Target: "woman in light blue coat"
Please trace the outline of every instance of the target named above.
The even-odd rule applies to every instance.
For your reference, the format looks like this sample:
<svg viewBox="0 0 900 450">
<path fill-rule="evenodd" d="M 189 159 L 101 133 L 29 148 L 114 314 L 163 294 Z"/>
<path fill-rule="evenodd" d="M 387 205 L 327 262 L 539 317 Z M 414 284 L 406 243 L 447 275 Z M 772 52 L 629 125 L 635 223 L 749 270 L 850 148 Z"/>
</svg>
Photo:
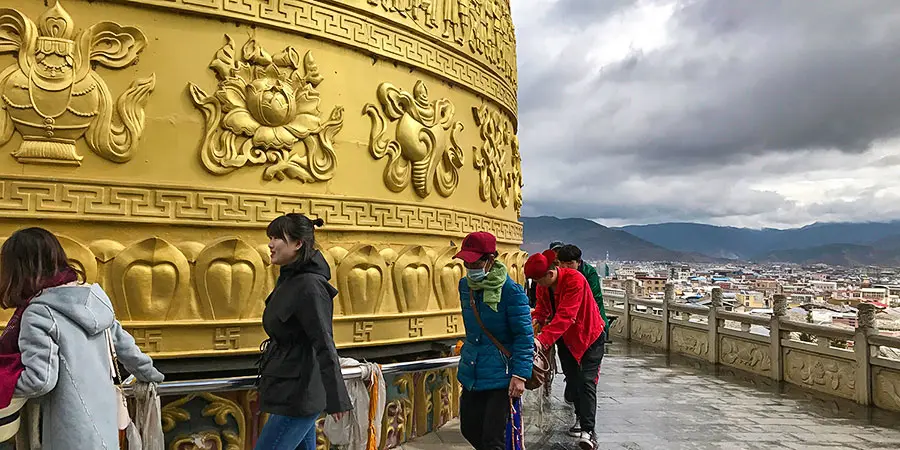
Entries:
<svg viewBox="0 0 900 450">
<path fill-rule="evenodd" d="M 15 232 L 0 248 L 0 303 L 5 308 L 15 307 L 20 318 L 18 330 L 17 344 L 24 368 L 15 387 L 15 396 L 40 399 L 42 414 L 42 442 L 44 450 L 77 449 L 119 449 L 117 398 L 112 380 L 107 329 L 111 337 L 119 362 L 141 382 L 161 382 L 164 376 L 154 368 L 151 358 L 141 352 L 132 338 L 115 319 L 110 299 L 98 285 L 86 285 L 74 280 L 77 272 L 70 265 L 63 249 L 54 235 L 42 228 L 30 228 Z"/>
</svg>

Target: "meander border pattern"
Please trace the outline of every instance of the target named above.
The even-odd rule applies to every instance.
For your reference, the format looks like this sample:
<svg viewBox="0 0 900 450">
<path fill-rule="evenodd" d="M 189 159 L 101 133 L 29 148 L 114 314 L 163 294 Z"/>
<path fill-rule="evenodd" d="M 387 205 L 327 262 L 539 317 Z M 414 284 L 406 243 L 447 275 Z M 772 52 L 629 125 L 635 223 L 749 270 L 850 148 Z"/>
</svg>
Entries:
<svg viewBox="0 0 900 450">
<path fill-rule="evenodd" d="M 496 235 L 499 242 L 520 245 L 523 240 L 523 227 L 520 223 L 486 215 L 445 208 L 363 198 L 309 194 L 270 193 L 222 189 L 204 189 L 193 187 L 41 178 L 21 175 L 0 175 L 0 218 L 15 219 L 48 219 L 86 221 L 165 224 L 191 226 L 245 228 L 264 228 L 275 217 L 290 212 L 298 212 L 324 219 L 329 231 L 379 231 L 461 237 L 473 231 L 489 231 Z"/>
</svg>

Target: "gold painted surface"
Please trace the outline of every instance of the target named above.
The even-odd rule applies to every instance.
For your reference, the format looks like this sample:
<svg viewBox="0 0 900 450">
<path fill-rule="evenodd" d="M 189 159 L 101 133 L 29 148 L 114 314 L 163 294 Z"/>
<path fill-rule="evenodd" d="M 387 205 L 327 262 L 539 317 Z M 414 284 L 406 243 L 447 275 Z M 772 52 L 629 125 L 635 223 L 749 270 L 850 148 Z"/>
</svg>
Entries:
<svg viewBox="0 0 900 450">
<path fill-rule="evenodd" d="M 837 359 L 788 348 L 785 352 L 784 370 L 785 380 L 791 383 L 828 394 L 851 399 L 855 399 L 855 379 L 856 362 Z"/>
<path fill-rule="evenodd" d="M 631 339 L 647 344 L 655 346 L 661 343 L 662 339 L 662 322 L 658 321 L 653 321 L 636 317 L 632 317 L 631 333 L 632 333 Z"/>
<path fill-rule="evenodd" d="M 514 120 L 517 112 L 515 39 L 507 0 L 424 0 L 419 4 L 430 3 L 446 26 L 446 31 L 419 25 L 425 14 L 418 14 L 414 19 L 411 12 L 421 10 L 412 6 L 414 2 L 406 0 L 380 0 L 380 5 L 372 0 L 244 0 L 237 2 L 230 0 L 114 0 L 126 4 L 151 6 L 170 10 L 169 14 L 184 12 L 196 13 L 214 20 L 226 20 L 308 35 L 406 65 L 467 88 L 498 103 Z"/>
<path fill-rule="evenodd" d="M 671 342 L 672 350 L 688 355 L 705 358 L 709 355 L 709 348 L 707 334 L 704 332 L 677 326 L 671 328 Z"/>
<path fill-rule="evenodd" d="M 719 361 L 724 364 L 740 369 L 767 376 L 771 375 L 772 365 L 770 348 L 766 345 L 725 336 L 720 336 L 720 354 Z"/>
<path fill-rule="evenodd" d="M 362 347 L 456 338 L 463 334 L 457 286 L 465 270 L 453 256 L 465 234 L 485 230 L 497 235 L 500 254 L 513 279 L 523 283 L 522 225 L 517 221 L 521 205 L 521 159 L 516 138 L 515 42 L 507 2 L 495 0 L 241 0 L 114 0 L 106 2 L 24 0 L 0 12 L 0 103 L 0 152 L 11 156 L 0 158 L 0 239 L 25 226 L 40 225 L 59 235 L 73 262 L 109 293 L 119 318 L 144 350 L 159 358 L 256 353 L 265 335 L 259 323 L 265 300 L 279 273 L 269 260 L 265 227 L 276 216 L 295 211 L 325 220 L 316 237 L 340 294 L 335 300 L 334 336 L 339 347 Z M 430 420 L 446 420 L 446 411 L 429 411 Z"/>
<path fill-rule="evenodd" d="M 900 371 L 880 367 L 876 367 L 873 371 L 874 382 L 873 397 L 875 405 L 881 408 L 896 411 L 900 411 Z"/>
</svg>

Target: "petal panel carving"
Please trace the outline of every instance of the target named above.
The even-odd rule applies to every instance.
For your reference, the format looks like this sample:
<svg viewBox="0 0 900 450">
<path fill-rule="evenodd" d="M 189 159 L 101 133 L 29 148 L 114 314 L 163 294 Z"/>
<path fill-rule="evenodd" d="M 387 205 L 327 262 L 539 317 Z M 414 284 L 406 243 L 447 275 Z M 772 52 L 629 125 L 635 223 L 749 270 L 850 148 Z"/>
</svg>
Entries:
<svg viewBox="0 0 900 450">
<path fill-rule="evenodd" d="M 264 306 L 264 291 L 267 275 L 264 264 L 258 252 L 248 244 L 237 238 L 224 238 L 210 244 L 197 257 L 195 277 L 200 303 L 209 307 L 212 312 L 213 319 L 244 319 L 261 317 Z"/>
<path fill-rule="evenodd" d="M 385 295 L 386 287 L 387 263 L 379 251 L 372 245 L 359 244 L 351 249 L 346 256 L 339 261 L 337 272 L 338 289 L 341 293 L 341 305 L 345 314 L 355 315 L 362 314 L 373 314 L 379 311 Z"/>
<path fill-rule="evenodd" d="M 425 311 L 431 297 L 433 268 L 431 260 L 425 248 L 421 246 L 410 246 L 402 251 L 393 265 L 393 280 L 398 309 L 400 312 Z"/>
<path fill-rule="evenodd" d="M 440 251 L 435 259 L 434 266 L 434 287 L 437 298 L 438 304 L 441 309 L 451 309 L 459 307 L 459 300 L 458 285 L 465 272 L 464 266 L 461 261 L 453 257 L 460 249 L 455 246 L 449 246 Z"/>
<path fill-rule="evenodd" d="M 73 239 L 63 235 L 56 235 L 65 252 L 71 264 L 73 264 L 83 272 L 87 283 L 92 283 L 97 282 L 99 278 L 98 273 L 98 268 L 97 259 L 93 252 L 86 246 L 78 242 Z"/>
<path fill-rule="evenodd" d="M 197 304 L 191 301 L 190 282 L 190 266 L 182 252 L 165 240 L 155 237 L 141 241 L 126 248 L 113 260 L 110 276 L 113 294 L 125 305 L 125 318 L 132 320 L 182 320 L 202 318 Z"/>
</svg>

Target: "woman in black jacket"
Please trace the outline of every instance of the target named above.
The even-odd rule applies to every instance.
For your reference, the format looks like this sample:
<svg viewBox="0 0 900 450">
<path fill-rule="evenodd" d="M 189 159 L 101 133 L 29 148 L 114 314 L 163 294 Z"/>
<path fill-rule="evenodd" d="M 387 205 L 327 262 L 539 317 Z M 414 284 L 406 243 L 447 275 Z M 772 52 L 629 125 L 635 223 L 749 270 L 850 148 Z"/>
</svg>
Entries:
<svg viewBox="0 0 900 450">
<path fill-rule="evenodd" d="M 263 343 L 258 385 L 261 411 L 270 414 L 256 445 L 255 450 L 316 450 L 316 420 L 323 411 L 339 418 L 352 407 L 343 379 L 332 333 L 333 299 L 338 291 L 329 284 L 330 269 L 321 253 L 315 248 L 314 227 L 323 225 L 322 219 L 311 220 L 302 214 L 291 213 L 274 219 L 267 228 L 272 263 L 281 266 L 279 278 L 273 291 L 267 299 L 262 323 L 269 338 Z"/>
</svg>

